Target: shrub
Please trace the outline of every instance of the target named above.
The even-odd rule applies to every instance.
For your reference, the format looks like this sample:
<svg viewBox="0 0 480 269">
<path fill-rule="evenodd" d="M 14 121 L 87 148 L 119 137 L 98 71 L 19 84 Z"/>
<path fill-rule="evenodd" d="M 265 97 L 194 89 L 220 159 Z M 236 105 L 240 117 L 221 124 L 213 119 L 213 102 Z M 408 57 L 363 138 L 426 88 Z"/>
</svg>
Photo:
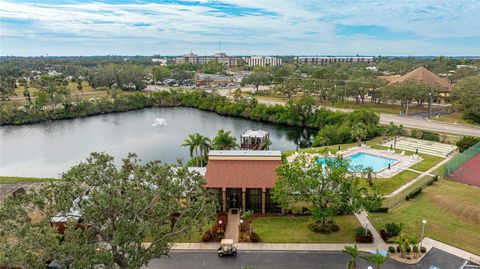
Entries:
<svg viewBox="0 0 480 269">
<path fill-rule="evenodd" d="M 393 253 L 391 254 L 395 253 L 395 247 L 391 246 L 389 246 L 388 249 L 389 253 Z"/>
<path fill-rule="evenodd" d="M 466 150 L 476 144 L 480 142 L 480 137 L 464 136 L 466 137 L 464 137 L 456 143 L 456 145 L 459 149 L 460 152 L 462 152 Z"/>
<path fill-rule="evenodd" d="M 434 182 L 437 182 L 439 178 L 439 176 L 438 175 L 434 175 L 432 179 Z"/>
<path fill-rule="evenodd" d="M 403 225 L 401 222 L 400 224 L 394 223 L 387 223 L 385 226 L 387 235 L 390 237 L 394 237 L 399 235 L 402 229 Z"/>
<path fill-rule="evenodd" d="M 397 246 L 396 249 L 397 252 L 400 253 L 402 252 L 402 248 L 399 246 Z"/>
<path fill-rule="evenodd" d="M 411 247 L 409 246 L 407 246 L 405 250 L 408 254 L 409 253 L 411 252 Z"/>
<path fill-rule="evenodd" d="M 417 247 L 416 245 L 412 247 L 414 248 L 411 250 L 415 253 L 418 253 L 419 251 L 418 245 Z"/>
<path fill-rule="evenodd" d="M 261 242 L 261 238 L 260 237 L 257 233 L 253 232 L 250 235 L 250 241 L 253 242 Z"/>
<path fill-rule="evenodd" d="M 365 228 L 361 227 L 359 227 L 355 229 L 355 239 L 357 243 L 373 243 L 374 239 L 372 234 L 370 230 L 365 230 Z"/>
<path fill-rule="evenodd" d="M 422 139 L 426 140 L 435 141 L 439 141 L 440 139 L 439 140 L 439 135 L 437 134 L 425 131 L 424 130 L 421 136 Z"/>
<path fill-rule="evenodd" d="M 206 231 L 202 236 L 202 242 L 210 242 L 212 241 L 212 237 L 210 233 L 210 231 Z"/>
<path fill-rule="evenodd" d="M 422 246 L 421 248 L 420 246 L 420 252 L 422 253 L 426 253 L 426 247 Z"/>
<path fill-rule="evenodd" d="M 340 228 L 339 227 L 339 226 L 332 221 L 327 221 L 326 225 L 324 226 L 318 223 L 313 222 L 313 223 L 308 224 L 307 228 L 311 231 L 315 233 L 318 233 L 329 234 L 333 232 L 338 232 Z"/>
</svg>

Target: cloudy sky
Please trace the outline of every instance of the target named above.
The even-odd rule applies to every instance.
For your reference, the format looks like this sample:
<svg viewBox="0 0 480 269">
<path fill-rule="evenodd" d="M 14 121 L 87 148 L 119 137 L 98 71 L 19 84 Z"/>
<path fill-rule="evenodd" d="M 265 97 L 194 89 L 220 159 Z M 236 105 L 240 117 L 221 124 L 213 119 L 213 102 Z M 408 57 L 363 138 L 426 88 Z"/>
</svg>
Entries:
<svg viewBox="0 0 480 269">
<path fill-rule="evenodd" d="M 123 0 L 0 0 L 0 55 L 101 55 L 110 54 L 133 55 L 176 55 L 192 51 L 201 54 L 211 54 L 219 50 L 219 40 L 222 44 L 221 50 L 233 55 L 250 54 L 266 54 L 367 55 L 480 55 L 480 0 L 383 0 L 330 0 L 220 0 L 216 1 L 200 0 L 129 1 Z"/>
</svg>

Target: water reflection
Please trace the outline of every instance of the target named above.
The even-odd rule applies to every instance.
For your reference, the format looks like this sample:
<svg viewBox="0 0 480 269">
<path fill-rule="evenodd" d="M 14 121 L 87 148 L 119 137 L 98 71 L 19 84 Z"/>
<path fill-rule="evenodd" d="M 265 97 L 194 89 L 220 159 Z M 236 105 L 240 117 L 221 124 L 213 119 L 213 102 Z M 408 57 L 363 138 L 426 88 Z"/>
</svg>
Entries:
<svg viewBox="0 0 480 269">
<path fill-rule="evenodd" d="M 186 160 L 190 158 L 188 149 L 180 146 L 187 135 L 196 132 L 213 138 L 219 128 L 231 130 L 233 135 L 239 139 L 240 134 L 247 129 L 263 129 L 269 131 L 272 143 L 271 148 L 284 151 L 297 149 L 297 144 L 301 147 L 308 146 L 314 133 L 312 130 L 306 130 L 223 116 L 190 108 L 153 108 L 149 109 L 70 120 L 47 122 L 39 124 L 20 126 L 8 126 L 0 127 L 0 175 L 34 176 L 55 177 L 79 161 L 84 160 L 92 151 L 104 151 L 114 156 L 118 162 L 129 152 L 135 152 L 143 161 L 158 160 L 169 163 L 175 163 L 178 158 Z M 164 118 L 169 126 L 155 127 L 151 123 L 157 118 Z"/>
</svg>

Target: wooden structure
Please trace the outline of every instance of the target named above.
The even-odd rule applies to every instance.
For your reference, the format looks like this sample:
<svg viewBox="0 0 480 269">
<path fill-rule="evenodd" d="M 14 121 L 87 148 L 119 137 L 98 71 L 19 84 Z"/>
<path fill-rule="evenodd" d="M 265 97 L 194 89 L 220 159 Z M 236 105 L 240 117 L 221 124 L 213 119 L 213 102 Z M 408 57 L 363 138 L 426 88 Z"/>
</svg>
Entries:
<svg viewBox="0 0 480 269">
<path fill-rule="evenodd" d="M 270 143 L 269 136 L 269 132 L 261 130 L 246 130 L 240 137 L 240 146 L 241 150 L 268 150 L 269 145 Z"/>
</svg>

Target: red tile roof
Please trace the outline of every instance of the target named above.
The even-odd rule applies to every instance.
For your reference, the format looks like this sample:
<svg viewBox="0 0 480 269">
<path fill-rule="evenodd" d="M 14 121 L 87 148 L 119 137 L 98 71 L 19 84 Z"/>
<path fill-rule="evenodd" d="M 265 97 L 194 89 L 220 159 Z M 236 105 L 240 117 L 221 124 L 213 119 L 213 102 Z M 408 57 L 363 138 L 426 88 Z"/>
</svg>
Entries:
<svg viewBox="0 0 480 269">
<path fill-rule="evenodd" d="M 273 187 L 277 179 L 275 170 L 281 165 L 281 160 L 209 160 L 205 176 L 207 183 L 207 187 L 212 188 L 260 188 L 264 189 Z"/>
</svg>

